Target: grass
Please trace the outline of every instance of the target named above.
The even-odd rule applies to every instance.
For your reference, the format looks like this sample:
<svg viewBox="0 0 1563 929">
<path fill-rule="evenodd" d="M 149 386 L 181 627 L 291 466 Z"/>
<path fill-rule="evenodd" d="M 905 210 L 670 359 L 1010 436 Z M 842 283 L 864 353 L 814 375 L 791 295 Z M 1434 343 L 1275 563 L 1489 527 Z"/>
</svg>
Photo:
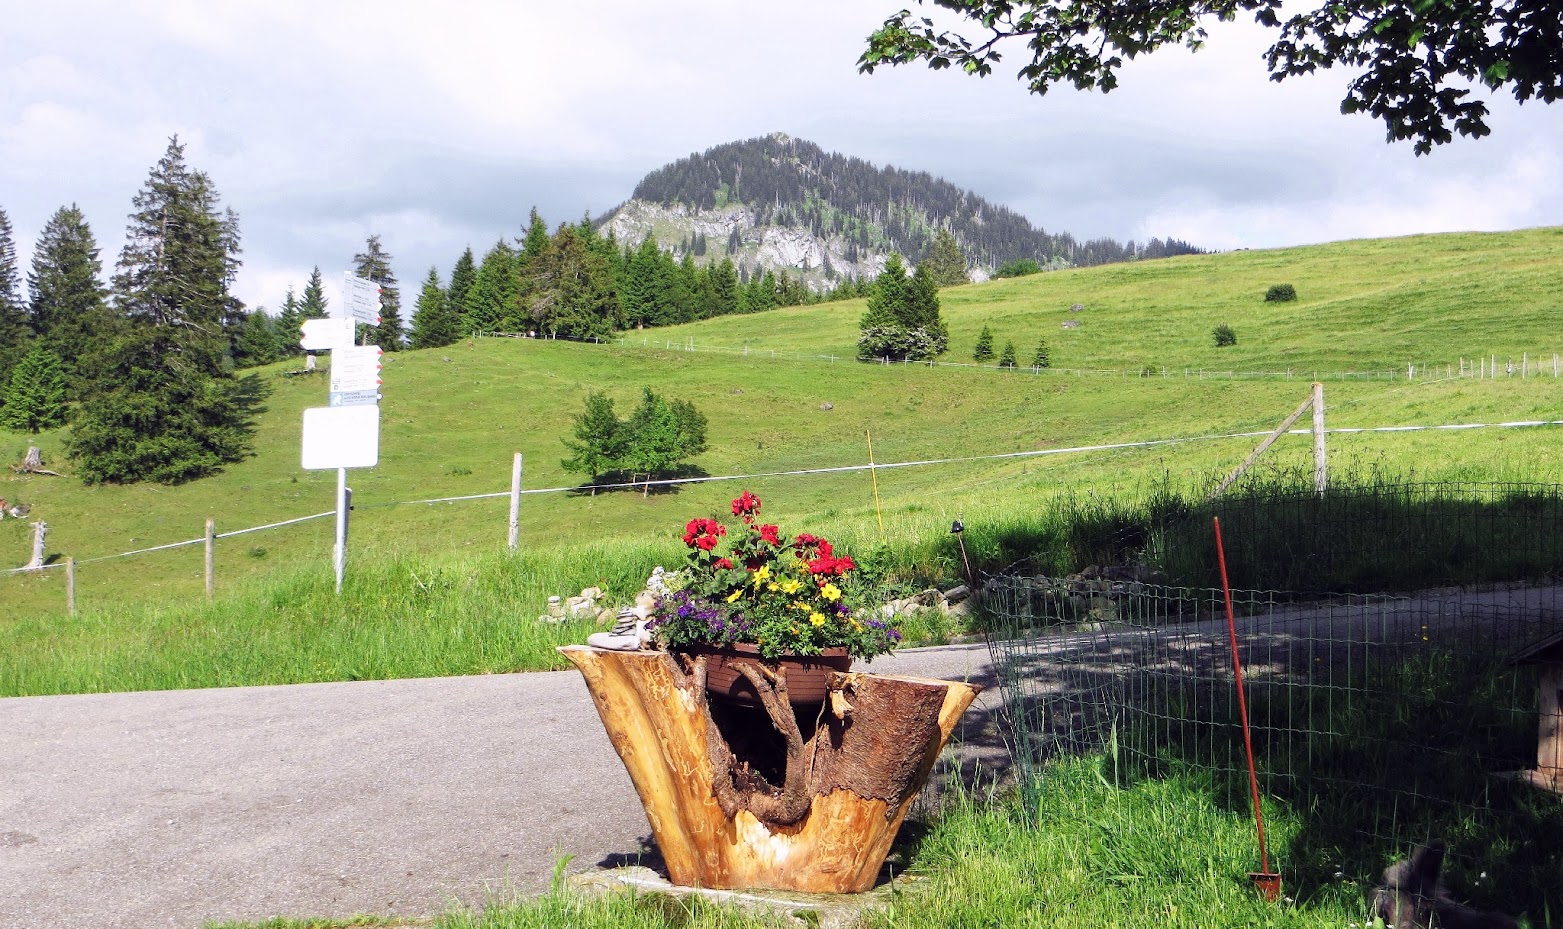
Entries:
<svg viewBox="0 0 1563 929">
<path fill-rule="evenodd" d="M 919 368 L 769 359 L 765 350 L 850 356 L 861 300 L 720 319 L 642 334 L 648 345 L 615 347 L 495 339 L 387 356 L 381 464 L 355 473 L 354 551 L 462 555 L 501 548 L 508 511 L 505 499 L 413 507 L 401 501 L 505 490 L 513 451 L 525 453 L 527 488 L 564 487 L 576 482 L 558 466 L 571 417 L 594 388 L 630 404 L 642 385 L 693 401 L 710 419 L 711 450 L 695 463 L 715 476 L 865 464 L 869 432 L 880 463 L 1266 430 L 1299 403 L 1313 370 L 1404 370 L 1407 360 L 1443 366 L 1477 354 L 1548 356 L 1561 346 L 1546 344 L 1563 282 L 1563 229 L 1511 233 L 1417 237 L 1166 260 L 1055 273 L 948 289 L 943 296 L 955 360 L 964 359 L 983 324 L 1023 346 L 1046 334 L 1059 369 L 1294 370 L 1295 378 L 1102 377 L 975 368 Z M 298 469 L 300 411 L 324 401 L 324 377 L 283 377 L 292 361 L 263 371 L 273 388 L 257 434 L 257 455 L 218 476 L 183 486 L 82 486 L 73 479 L 6 475 L 0 496 L 28 503 L 50 525 L 49 552 L 79 559 L 79 603 L 110 608 L 200 597 L 200 547 L 87 564 L 85 560 L 200 536 L 206 516 L 223 532 L 333 509 L 334 474 Z M 1064 493 L 1139 487 L 1167 475 L 1212 475 L 1235 465 L 1257 441 L 1245 437 L 1148 448 L 880 471 L 877 501 L 865 472 L 762 478 L 747 482 L 790 524 L 878 526 L 892 536 L 936 512 L 942 520 L 1048 507 Z M 1433 479 L 1563 480 L 1563 459 L 1550 429 L 1332 436 L 1332 468 L 1380 466 Z M 1556 418 L 1556 380 L 1534 376 L 1500 380 L 1329 381 L 1327 399 L 1331 427 Z M 723 483 L 662 494 L 528 495 L 522 505 L 522 544 L 531 550 L 608 539 L 646 538 L 722 504 L 737 488 Z M 218 586 L 330 558 L 330 518 L 219 542 Z M 0 578 L 7 616 L 58 616 L 64 607 L 62 571 Z M 63 430 L 41 435 L 0 434 L 0 459 L 15 461 L 31 443 L 68 473 Z M 30 549 L 25 523 L 0 521 L 0 564 L 23 564 Z M 1307 441 L 1282 441 L 1266 459 L 1282 467 L 1307 461 Z M 1284 305 L 1263 303 L 1263 291 L 1280 276 L 1297 285 L 1300 299 Z M 1217 351 L 1208 341 L 1217 319 L 1238 330 L 1239 346 Z M 687 342 L 751 353 L 666 351 L 651 344 Z M 1058 328 L 1073 302 L 1086 304 L 1080 329 Z"/>
</svg>

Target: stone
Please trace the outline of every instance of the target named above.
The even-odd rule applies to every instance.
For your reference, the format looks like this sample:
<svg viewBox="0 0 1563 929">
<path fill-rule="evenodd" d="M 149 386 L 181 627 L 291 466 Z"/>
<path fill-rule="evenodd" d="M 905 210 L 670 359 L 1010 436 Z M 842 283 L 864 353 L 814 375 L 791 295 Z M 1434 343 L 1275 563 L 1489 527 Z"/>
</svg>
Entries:
<svg viewBox="0 0 1563 929">
<path fill-rule="evenodd" d="M 958 603 L 966 599 L 970 596 L 970 589 L 965 585 L 959 585 L 943 592 L 942 596 L 947 603 L 954 604 Z"/>
<path fill-rule="evenodd" d="M 1070 329 L 1077 328 L 1081 325 L 1079 320 L 1070 319 L 1062 322 L 1061 327 L 1065 329 Z"/>
<path fill-rule="evenodd" d="M 819 409 L 822 411 L 830 411 L 834 409 L 833 404 L 828 402 L 820 403 Z"/>
</svg>

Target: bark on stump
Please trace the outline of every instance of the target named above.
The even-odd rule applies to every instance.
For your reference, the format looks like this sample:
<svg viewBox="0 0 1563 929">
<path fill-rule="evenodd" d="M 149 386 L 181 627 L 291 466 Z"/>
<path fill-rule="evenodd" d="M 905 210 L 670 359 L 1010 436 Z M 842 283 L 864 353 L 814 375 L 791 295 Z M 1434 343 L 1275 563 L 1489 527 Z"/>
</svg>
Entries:
<svg viewBox="0 0 1563 929">
<path fill-rule="evenodd" d="M 768 706 L 759 711 L 776 732 L 750 732 L 747 721 L 718 706 L 715 717 L 706 695 L 703 663 L 681 663 L 663 651 L 625 652 L 570 645 L 559 650 L 582 672 L 608 735 L 634 783 L 673 883 L 719 889 L 764 888 L 822 893 L 857 893 L 871 889 L 903 819 L 957 722 L 981 688 L 966 683 L 853 673 L 832 675 L 832 697 L 818 711 L 795 715 L 786 702 L 785 679 L 751 677 Z M 748 735 L 780 741 L 786 770 L 776 786 L 736 742 Z"/>
</svg>

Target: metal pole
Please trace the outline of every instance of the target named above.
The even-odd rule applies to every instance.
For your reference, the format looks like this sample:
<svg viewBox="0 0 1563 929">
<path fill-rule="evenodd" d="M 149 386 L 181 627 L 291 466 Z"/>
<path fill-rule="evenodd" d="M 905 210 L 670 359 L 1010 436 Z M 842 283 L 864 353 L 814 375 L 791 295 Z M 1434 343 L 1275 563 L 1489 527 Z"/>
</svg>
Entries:
<svg viewBox="0 0 1563 929">
<path fill-rule="evenodd" d="M 1312 408 L 1315 470 L 1314 477 L 1316 493 L 1321 495 L 1325 492 L 1327 476 L 1326 465 L 1324 385 L 1316 381 L 1313 385 L 1313 395 Z"/>
<path fill-rule="evenodd" d="M 516 452 L 513 459 L 509 520 L 508 527 L 508 549 L 513 552 L 518 549 L 520 494 L 522 484 L 523 466 L 523 453 Z"/>
<path fill-rule="evenodd" d="M 347 468 L 338 468 L 336 541 L 334 551 L 335 587 L 337 594 L 341 593 L 346 559 L 348 502 L 347 477 Z"/>
<path fill-rule="evenodd" d="M 207 518 L 205 525 L 204 562 L 206 601 L 211 602 L 214 598 L 215 579 L 214 570 L 215 526 L 215 518 Z"/>
</svg>

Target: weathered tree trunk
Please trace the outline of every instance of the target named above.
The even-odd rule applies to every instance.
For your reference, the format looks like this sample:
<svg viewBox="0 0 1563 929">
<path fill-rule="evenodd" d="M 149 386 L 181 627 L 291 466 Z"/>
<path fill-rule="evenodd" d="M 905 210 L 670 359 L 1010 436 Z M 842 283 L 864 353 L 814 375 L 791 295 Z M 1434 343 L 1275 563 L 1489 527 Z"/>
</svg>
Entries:
<svg viewBox="0 0 1563 929">
<path fill-rule="evenodd" d="M 19 473 L 28 473 L 52 476 L 60 476 L 57 472 L 43 468 L 40 449 L 35 446 L 30 446 L 24 456 L 21 464 L 13 466 L 13 470 Z"/>
<path fill-rule="evenodd" d="M 746 669 L 765 707 L 747 712 L 708 704 L 702 662 L 681 667 L 672 655 L 660 651 L 620 652 L 573 645 L 559 650 L 582 672 L 611 741 L 630 774 L 674 883 L 715 888 L 758 887 L 828 893 L 862 892 L 872 887 L 906 812 L 952 731 L 980 688 L 963 683 L 854 673 L 833 675 L 831 701 L 800 715 L 787 703 L 785 677 Z"/>
</svg>

